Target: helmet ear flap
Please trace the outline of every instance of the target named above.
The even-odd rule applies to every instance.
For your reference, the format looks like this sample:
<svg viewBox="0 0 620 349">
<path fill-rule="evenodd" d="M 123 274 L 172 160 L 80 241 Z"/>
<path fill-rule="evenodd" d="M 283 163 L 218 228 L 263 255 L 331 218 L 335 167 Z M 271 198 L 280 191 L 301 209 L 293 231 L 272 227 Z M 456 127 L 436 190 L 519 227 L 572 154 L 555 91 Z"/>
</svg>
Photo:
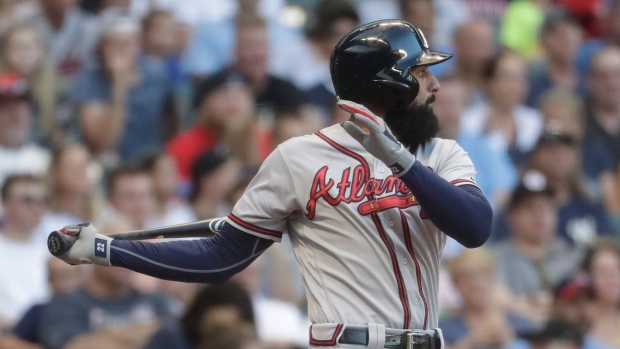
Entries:
<svg viewBox="0 0 620 349">
<path fill-rule="evenodd" d="M 383 103 L 389 103 L 390 105 L 388 110 L 404 108 L 416 98 L 419 90 L 419 85 L 413 77 L 413 84 L 405 84 L 405 83 L 393 80 L 376 80 L 373 82 L 382 98 Z"/>
</svg>

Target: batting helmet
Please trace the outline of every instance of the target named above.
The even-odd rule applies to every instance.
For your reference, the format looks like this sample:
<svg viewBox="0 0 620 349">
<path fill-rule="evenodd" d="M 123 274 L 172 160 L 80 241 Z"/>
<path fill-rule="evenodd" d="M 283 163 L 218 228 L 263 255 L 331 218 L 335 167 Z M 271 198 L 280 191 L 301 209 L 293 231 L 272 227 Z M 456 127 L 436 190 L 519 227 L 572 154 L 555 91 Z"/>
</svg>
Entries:
<svg viewBox="0 0 620 349">
<path fill-rule="evenodd" d="M 417 95 L 419 90 L 419 83 L 410 71 L 410 67 L 438 64 L 451 58 L 452 54 L 430 51 L 425 38 L 420 30 L 408 22 L 401 20 L 381 20 L 367 24 L 356 29 L 342 38 L 333 50 L 330 61 L 330 71 L 335 90 L 339 98 L 353 101 L 368 106 L 375 106 L 387 111 L 402 108 L 411 103 Z"/>
</svg>

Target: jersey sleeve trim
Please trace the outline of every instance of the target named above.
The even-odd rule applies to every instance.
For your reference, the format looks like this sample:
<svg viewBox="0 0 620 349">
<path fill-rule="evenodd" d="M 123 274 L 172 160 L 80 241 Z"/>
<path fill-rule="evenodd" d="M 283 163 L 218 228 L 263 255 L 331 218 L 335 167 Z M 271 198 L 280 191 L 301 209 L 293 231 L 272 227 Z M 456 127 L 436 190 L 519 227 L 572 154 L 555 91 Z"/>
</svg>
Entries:
<svg viewBox="0 0 620 349">
<path fill-rule="evenodd" d="M 228 216 L 228 222 L 237 228 L 247 233 L 267 239 L 278 242 L 280 242 L 283 234 L 280 232 L 260 227 L 244 221 L 238 217 L 231 213 Z"/>
<path fill-rule="evenodd" d="M 456 186 L 467 185 L 472 185 L 478 188 L 479 188 L 477 184 L 473 181 L 468 179 L 459 179 L 449 182 L 452 184 Z"/>
</svg>

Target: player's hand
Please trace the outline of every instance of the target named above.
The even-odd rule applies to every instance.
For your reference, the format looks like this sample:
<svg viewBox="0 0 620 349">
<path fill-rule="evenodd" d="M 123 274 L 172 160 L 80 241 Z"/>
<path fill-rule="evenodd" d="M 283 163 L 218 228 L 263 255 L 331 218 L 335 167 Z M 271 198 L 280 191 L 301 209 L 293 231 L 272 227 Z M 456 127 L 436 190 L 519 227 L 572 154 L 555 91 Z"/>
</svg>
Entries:
<svg viewBox="0 0 620 349">
<path fill-rule="evenodd" d="M 338 107 L 352 114 L 352 117 L 359 121 L 371 131 L 367 133 L 351 121 L 344 122 L 343 126 L 347 133 L 359 142 L 367 151 L 390 167 L 395 176 L 401 176 L 409 170 L 415 161 L 415 157 L 394 137 L 391 131 L 382 118 L 375 115 L 364 106 L 347 100 L 338 100 Z"/>
<path fill-rule="evenodd" d="M 83 264 L 95 264 L 105 266 L 111 266 L 110 259 L 110 244 L 113 239 L 104 235 L 99 233 L 97 229 L 89 223 L 74 225 L 68 225 L 57 231 L 52 232 L 48 239 L 48 249 L 60 259 L 72 265 Z M 60 248 L 60 254 L 55 254 L 53 250 L 58 251 Z"/>
</svg>

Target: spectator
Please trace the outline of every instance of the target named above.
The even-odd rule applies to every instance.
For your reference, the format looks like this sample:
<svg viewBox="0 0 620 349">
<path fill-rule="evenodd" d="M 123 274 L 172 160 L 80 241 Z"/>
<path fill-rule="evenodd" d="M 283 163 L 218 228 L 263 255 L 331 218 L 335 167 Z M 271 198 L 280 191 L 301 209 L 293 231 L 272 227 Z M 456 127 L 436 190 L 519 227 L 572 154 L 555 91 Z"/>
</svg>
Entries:
<svg viewBox="0 0 620 349">
<path fill-rule="evenodd" d="M 73 97 L 78 109 L 78 116 L 85 143 L 97 158 L 105 154 L 118 155 L 123 159 L 130 159 L 150 150 L 162 149 L 166 139 L 176 133 L 176 116 L 173 110 L 169 80 L 166 72 L 154 65 L 149 60 L 139 59 L 140 43 L 140 32 L 137 22 L 127 17 L 114 17 L 105 28 L 100 43 L 101 56 L 98 61 L 82 70 L 77 78 L 73 87 Z"/>
<path fill-rule="evenodd" d="M 156 203 L 153 186 L 153 179 L 150 173 L 143 169 L 133 166 L 128 165 L 117 168 L 109 175 L 107 189 L 108 195 L 108 199 L 110 206 L 103 213 L 103 219 L 108 220 L 112 219 L 118 214 L 129 218 L 136 229 L 141 229 L 148 228 L 149 219 L 153 218 Z"/>
<path fill-rule="evenodd" d="M 465 81 L 469 95 L 467 101 L 468 107 L 482 102 L 484 98 L 484 71 L 492 59 L 495 51 L 494 44 L 495 39 L 493 26 L 488 22 L 480 19 L 466 22 L 459 26 L 455 31 L 453 41 L 455 53 L 454 64 L 454 74 Z"/>
<path fill-rule="evenodd" d="M 195 215 L 200 220 L 225 216 L 230 212 L 231 206 L 227 205 L 226 199 L 228 194 L 236 184 L 241 174 L 241 162 L 236 158 L 231 156 L 221 148 L 205 153 L 198 158 L 194 164 L 193 169 L 193 178 L 191 192 L 189 199 Z"/>
<path fill-rule="evenodd" d="M 496 284 L 493 258 L 491 254 L 484 249 L 466 250 L 460 255 L 449 260 L 448 267 L 453 283 L 462 299 L 462 307 L 456 315 L 443 319 L 440 323 L 447 349 L 492 348 L 505 348 L 511 345 L 517 334 L 531 329 L 533 325 L 528 319 L 505 311 L 498 292 L 500 287 Z"/>
<path fill-rule="evenodd" d="M 40 32 L 46 43 L 47 53 L 55 67 L 57 74 L 61 79 L 61 91 L 68 91 L 75 75 L 93 56 L 99 32 L 99 26 L 95 18 L 81 11 L 77 5 L 77 0 L 58 1 L 54 0 L 39 0 L 41 12 L 29 19 L 27 23 L 32 25 Z"/>
<path fill-rule="evenodd" d="M 530 167 L 539 171 L 549 180 L 549 184 L 554 192 L 554 197 L 559 209 L 557 234 L 570 244 L 584 247 L 594 243 L 599 234 L 613 234 L 609 220 L 602 206 L 593 200 L 586 190 L 581 169 L 581 159 L 580 144 L 572 137 L 560 129 L 551 129 L 544 132 L 530 157 Z"/>
<path fill-rule="evenodd" d="M 601 239 L 598 244 L 591 248 L 586 255 L 583 262 L 583 269 L 587 272 L 591 279 L 593 287 L 594 305 L 592 316 L 592 325 L 589 332 L 592 341 L 611 348 L 617 348 L 620 344 L 620 338 L 617 329 L 620 325 L 620 258 L 616 241 L 612 239 Z"/>
<path fill-rule="evenodd" d="M 270 53 L 268 49 L 269 35 L 267 24 L 259 15 L 248 14 L 237 17 L 237 34 L 235 44 L 235 56 L 232 66 L 219 72 L 215 75 L 215 79 L 235 73 L 242 77 L 253 93 L 256 104 L 255 114 L 261 122 L 269 128 L 272 127 L 274 119 L 280 114 L 298 114 L 301 108 L 309 103 L 306 97 L 302 92 L 289 82 L 271 75 L 266 67 Z M 198 89 L 202 89 L 199 84 Z"/>
<path fill-rule="evenodd" d="M 514 164 L 518 167 L 524 164 L 527 155 L 536 143 L 543 129 L 543 122 L 542 117 L 538 111 L 523 105 L 527 91 L 526 70 L 526 62 L 515 54 L 505 51 L 495 57 L 486 68 L 484 73 L 488 102 L 471 107 L 462 118 L 461 132 L 468 133 L 474 136 L 482 136 L 489 137 L 494 146 L 509 154 Z"/>
<path fill-rule="evenodd" d="M 206 21 L 198 25 L 183 58 L 183 65 L 186 73 L 200 80 L 212 75 L 225 68 L 235 60 L 235 42 L 239 40 L 240 32 L 239 22 L 240 18 L 248 16 L 252 17 L 261 16 L 259 6 L 262 1 L 250 0 L 237 0 L 237 11 L 232 16 L 214 21 L 210 23 Z M 291 46 L 296 47 L 300 45 L 301 35 L 295 30 L 281 23 L 278 16 L 265 16 L 264 27 L 270 40 L 263 42 L 263 49 L 269 53 L 265 63 L 272 69 L 286 64 L 286 60 L 278 61 L 284 57 Z M 226 0 L 227 4 L 233 1 Z M 214 5 L 212 1 L 209 5 Z"/>
<path fill-rule="evenodd" d="M 50 155 L 48 150 L 37 145 L 31 141 L 32 110 L 28 102 L 29 92 L 28 83 L 17 75 L 10 73 L 2 73 L 0 77 L 0 185 L 9 174 L 24 173 L 44 174 L 47 170 Z"/>
<path fill-rule="evenodd" d="M 577 70 L 576 62 L 578 50 L 583 40 L 583 31 L 578 22 L 566 12 L 555 11 L 547 14 L 540 31 L 539 38 L 544 55 L 541 59 L 534 63 L 530 69 L 529 84 L 530 88 L 527 100 L 528 105 L 536 108 L 540 106 L 540 98 L 549 90 L 555 87 L 577 92 L 581 96 L 585 94 L 584 82 Z"/>
<path fill-rule="evenodd" d="M 27 81 L 32 88 L 32 100 L 37 121 L 33 124 L 35 137 L 39 142 L 55 144 L 65 138 L 69 120 L 69 116 L 66 96 L 62 96 L 57 86 L 56 73 L 49 59 L 45 57 L 46 48 L 41 36 L 33 26 L 25 25 L 20 25 L 9 29 L 3 39 L 2 52 L 0 62 L 3 71 L 15 73 Z"/>
<path fill-rule="evenodd" d="M 572 91 L 561 88 L 552 88 L 543 94 L 540 99 L 539 107 L 543 116 L 545 128 L 561 129 L 580 143 L 583 142 L 585 132 L 584 119 L 584 107 L 581 99 Z"/>
<path fill-rule="evenodd" d="M 0 234 L 0 265 L 4 266 L 0 270 L 0 329 L 11 328 L 30 306 L 45 299 L 48 295 L 46 263 L 49 257 L 44 240 L 39 238 L 35 232 L 47 207 L 47 192 L 44 181 L 39 177 L 28 175 L 12 175 L 7 178 L 1 190 L 2 207 L 4 211 L 4 217 Z"/>
<path fill-rule="evenodd" d="M 163 10 L 152 10 L 142 19 L 143 52 L 147 59 L 152 60 L 154 64 L 159 65 L 168 72 L 171 81 L 178 83 L 182 81 L 183 75 L 181 69 L 177 37 L 177 22 L 172 12 Z"/>
<path fill-rule="evenodd" d="M 62 348 L 142 348 L 158 327 L 158 321 L 166 321 L 172 317 L 171 303 L 169 298 L 163 294 L 140 294 L 129 286 L 131 271 L 118 268 L 109 268 L 98 266 L 92 266 L 91 272 L 81 288 L 73 292 L 54 298 L 45 309 L 42 316 L 40 333 L 44 346 L 51 349 Z M 118 217 L 104 225 L 102 231 L 106 234 L 130 230 L 136 227 Z"/>
<path fill-rule="evenodd" d="M 577 326 L 580 332 L 586 333 L 584 340 L 583 349 L 610 349 L 610 347 L 602 343 L 588 333 L 592 325 L 593 307 L 592 297 L 593 293 L 593 286 L 590 277 L 584 272 L 580 270 L 561 281 L 554 291 L 554 299 L 552 311 L 552 318 L 561 319 L 565 320 Z"/>
<path fill-rule="evenodd" d="M 152 175 L 153 181 L 153 187 L 156 204 L 154 215 L 149 221 L 148 226 L 157 227 L 192 222 L 196 220 L 191 208 L 184 199 L 178 195 L 179 184 L 179 178 L 176 164 L 173 158 L 167 153 L 158 153 L 149 155 L 142 159 L 140 167 Z"/>
<path fill-rule="evenodd" d="M 508 224 L 511 232 L 510 239 L 493 245 L 492 250 L 495 256 L 496 273 L 499 283 L 507 289 L 514 300 L 510 302 L 514 309 L 523 315 L 537 321 L 545 320 L 550 310 L 552 289 L 562 279 L 574 271 L 577 267 L 582 255 L 580 250 L 569 247 L 567 243 L 556 235 L 558 216 L 558 209 L 553 198 L 553 191 L 542 174 L 531 169 L 523 175 L 520 183 L 514 191 L 508 204 L 507 213 Z"/>
<path fill-rule="evenodd" d="M 270 140 L 259 142 L 260 131 L 253 120 L 255 104 L 252 94 L 249 88 L 236 73 L 228 75 L 219 75 L 203 82 L 196 93 L 194 106 L 197 114 L 196 123 L 192 128 L 174 137 L 167 145 L 167 150 L 175 160 L 182 180 L 190 181 L 193 164 L 202 153 L 213 150 L 217 146 L 223 146 L 231 148 L 235 155 L 249 164 L 257 163 L 260 154 L 266 156 L 271 148 Z M 260 146 L 265 142 L 267 146 Z"/>
<path fill-rule="evenodd" d="M 323 116 L 323 121 L 327 124 L 332 105 L 336 103 L 336 97 L 331 78 L 329 64 L 331 54 L 333 49 L 341 38 L 359 25 L 359 18 L 352 4 L 348 1 L 335 1 L 323 0 L 318 3 L 314 10 L 314 20 L 307 26 L 304 44 L 299 47 L 293 46 L 286 52 L 288 59 L 282 61 L 283 65 L 275 70 L 275 75 L 290 79 L 297 87 L 305 92 L 310 102 L 318 106 Z"/>
<path fill-rule="evenodd" d="M 41 340 L 39 336 L 41 316 L 44 309 L 48 302 L 44 303 L 38 303 L 29 308 L 25 313 L 16 323 L 11 333 L 4 336 L 0 335 L 0 348 L 5 349 L 40 349 Z M 83 268 L 72 266 L 56 258 L 49 257 L 47 263 L 48 282 L 51 293 L 54 296 L 71 292 L 81 285 L 83 276 Z"/>
<path fill-rule="evenodd" d="M 586 105 L 586 134 L 584 142 L 583 164 L 585 175 L 592 180 L 598 182 L 601 188 L 605 207 L 611 212 L 619 204 L 613 196 L 615 189 L 614 177 L 620 163 L 620 48 L 610 46 L 600 51 L 593 57 L 591 70 L 588 79 L 588 85 L 591 97 Z"/>
</svg>

